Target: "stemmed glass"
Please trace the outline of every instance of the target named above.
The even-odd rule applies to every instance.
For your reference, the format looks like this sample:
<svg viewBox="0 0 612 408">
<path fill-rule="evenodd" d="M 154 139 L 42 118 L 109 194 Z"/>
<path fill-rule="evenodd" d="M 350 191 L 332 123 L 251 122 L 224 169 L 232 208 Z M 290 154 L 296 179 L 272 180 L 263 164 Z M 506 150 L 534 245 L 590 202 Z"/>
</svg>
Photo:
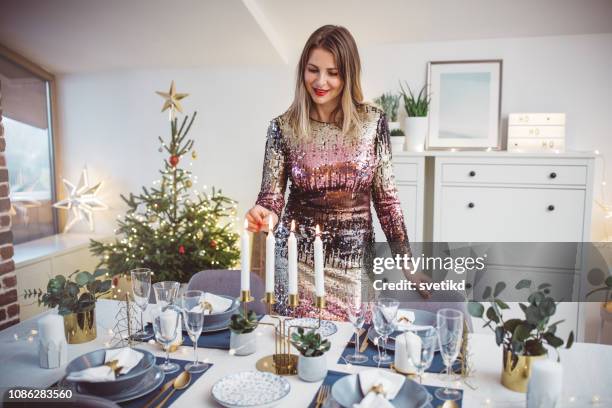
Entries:
<svg viewBox="0 0 612 408">
<path fill-rule="evenodd" d="M 197 348 L 197 343 L 202 331 L 204 319 L 202 303 L 204 292 L 197 290 L 186 290 L 182 296 L 182 303 L 184 319 L 188 334 L 194 346 L 194 361 L 185 366 L 185 370 L 194 373 L 202 372 L 206 369 L 207 365 L 198 361 Z"/>
<path fill-rule="evenodd" d="M 363 326 L 368 308 L 368 304 L 357 300 L 347 300 L 347 312 L 349 321 L 353 324 L 355 331 L 355 346 L 354 353 L 345 357 L 346 361 L 353 364 L 360 364 L 368 361 L 368 356 L 359 352 L 359 331 Z"/>
<path fill-rule="evenodd" d="M 147 268 L 138 268 L 130 271 L 132 286 L 132 290 L 134 301 L 140 310 L 141 312 L 141 330 L 136 333 L 131 337 L 138 341 L 145 341 L 151 338 L 153 334 L 145 330 L 144 313 L 149 303 L 149 299 L 151 287 L 151 279 L 152 271 Z"/>
<path fill-rule="evenodd" d="M 419 381 L 422 385 L 422 379 L 425 371 L 431 366 L 435 352 L 436 346 L 438 343 L 438 336 L 435 328 L 430 328 L 428 329 L 415 332 L 421 339 L 421 347 L 420 352 L 415 362 L 411 355 L 410 360 L 417 370 L 417 373 L 419 377 Z"/>
<path fill-rule="evenodd" d="M 169 354 L 170 346 L 176 339 L 181 331 L 180 322 L 180 312 L 173 307 L 167 307 L 157 306 L 158 311 L 154 319 L 154 330 L 157 341 L 163 345 L 166 352 L 166 361 L 159 366 L 166 373 L 172 373 L 179 370 L 179 364 L 169 362 Z"/>
<path fill-rule="evenodd" d="M 452 382 L 451 370 L 454 362 L 458 356 L 462 341 L 464 318 L 463 313 L 454 309 L 440 309 L 437 313 L 437 325 L 440 348 L 441 355 L 444 363 L 447 368 L 447 377 L 449 382 Z M 445 387 L 437 389 L 434 395 L 441 400 L 459 400 L 462 394 L 458 391 Z"/>
<path fill-rule="evenodd" d="M 383 338 L 383 351 L 373 358 L 374 361 L 379 364 L 387 364 L 391 363 L 393 359 L 387 352 L 387 340 L 389 335 L 395 330 L 395 326 L 394 322 L 396 318 L 399 306 L 399 302 L 393 299 L 387 298 L 381 298 L 375 304 L 373 312 L 373 321 L 376 332 Z"/>
<path fill-rule="evenodd" d="M 154 293 L 155 293 L 156 302 L 162 309 L 166 309 L 170 305 L 174 303 L 177 296 L 179 290 L 180 284 L 179 282 L 168 281 L 164 281 L 153 284 Z"/>
</svg>

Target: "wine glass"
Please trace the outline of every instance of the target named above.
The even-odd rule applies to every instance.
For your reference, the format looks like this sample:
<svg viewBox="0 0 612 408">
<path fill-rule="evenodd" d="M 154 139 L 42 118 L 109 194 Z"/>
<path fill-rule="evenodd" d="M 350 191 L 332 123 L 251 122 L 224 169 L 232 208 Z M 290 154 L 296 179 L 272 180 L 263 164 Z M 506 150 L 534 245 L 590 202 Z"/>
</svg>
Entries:
<svg viewBox="0 0 612 408">
<path fill-rule="evenodd" d="M 454 362 L 458 356 L 462 341 L 464 318 L 463 313 L 454 309 L 440 309 L 437 313 L 437 325 L 439 342 L 441 355 L 444 363 L 447 368 L 447 377 L 449 382 L 452 382 L 451 370 Z M 461 392 L 445 387 L 437 389 L 435 394 L 438 399 L 443 400 L 457 400 L 461 398 Z"/>
<path fill-rule="evenodd" d="M 368 356 L 359 352 L 359 331 L 363 326 L 368 308 L 368 304 L 359 300 L 347 300 L 347 312 L 349 321 L 353 324 L 355 331 L 355 346 L 354 353 L 345 357 L 346 361 L 353 364 L 360 364 L 368 361 Z"/>
<path fill-rule="evenodd" d="M 393 359 L 387 352 L 387 340 L 389 335 L 395 330 L 395 326 L 394 322 L 396 318 L 399 306 L 399 302 L 393 299 L 387 298 L 381 298 L 375 303 L 373 314 L 373 320 L 375 331 L 383 338 L 383 351 L 373 358 L 374 361 L 379 364 L 387 364 L 391 363 Z"/>
<path fill-rule="evenodd" d="M 180 284 L 179 282 L 169 281 L 164 281 L 153 284 L 154 293 L 155 293 L 156 302 L 162 309 L 166 309 L 170 305 L 174 303 L 177 296 L 179 290 Z"/>
<path fill-rule="evenodd" d="M 141 330 L 136 333 L 131 337 L 138 341 L 145 341 L 151 338 L 153 334 L 145 330 L 144 313 L 149 303 L 149 299 L 151 287 L 151 279 L 152 271 L 147 268 L 138 268 L 130 271 L 131 277 L 133 299 L 135 304 L 137 305 L 141 312 Z"/>
<path fill-rule="evenodd" d="M 436 329 L 432 327 L 428 329 L 414 332 L 421 338 L 421 349 L 416 360 L 411 357 L 409 358 L 417 370 L 417 373 L 419 377 L 419 381 L 422 385 L 422 380 L 424 373 L 431 365 L 435 352 L 436 346 L 438 343 L 438 335 Z"/>
<path fill-rule="evenodd" d="M 197 290 L 186 290 L 182 296 L 182 303 L 184 319 L 188 334 L 194 346 L 194 361 L 185 366 L 185 370 L 194 373 L 202 372 L 206 369 L 207 365 L 198 361 L 197 348 L 197 343 L 202 331 L 204 319 L 202 303 L 204 292 Z"/>
<path fill-rule="evenodd" d="M 157 313 L 154 319 L 154 330 L 157 341 L 163 345 L 166 352 L 166 359 L 164 363 L 158 366 L 167 374 L 175 372 L 179 370 L 179 364 L 169 362 L 169 354 L 170 346 L 177 338 L 181 331 L 180 322 L 180 312 L 174 307 L 167 307 L 157 306 Z"/>
</svg>

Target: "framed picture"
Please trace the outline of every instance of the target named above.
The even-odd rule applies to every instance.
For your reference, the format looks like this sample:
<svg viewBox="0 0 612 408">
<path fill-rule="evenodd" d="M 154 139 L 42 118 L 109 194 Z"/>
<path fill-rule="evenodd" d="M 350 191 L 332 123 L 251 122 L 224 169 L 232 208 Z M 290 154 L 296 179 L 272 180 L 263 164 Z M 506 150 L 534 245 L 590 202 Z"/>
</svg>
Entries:
<svg viewBox="0 0 612 408">
<path fill-rule="evenodd" d="M 427 150 L 483 150 L 487 149 L 496 150 L 501 149 L 500 117 L 501 105 L 502 60 L 476 60 L 472 61 L 444 61 L 428 62 L 427 83 L 430 97 L 429 116 L 429 129 L 427 141 Z"/>
</svg>

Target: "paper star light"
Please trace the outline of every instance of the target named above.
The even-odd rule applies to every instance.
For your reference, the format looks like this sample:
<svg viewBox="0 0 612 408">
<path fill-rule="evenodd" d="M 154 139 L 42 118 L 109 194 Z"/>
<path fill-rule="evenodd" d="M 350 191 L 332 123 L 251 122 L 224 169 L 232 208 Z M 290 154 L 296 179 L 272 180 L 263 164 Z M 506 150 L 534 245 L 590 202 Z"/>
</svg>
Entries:
<svg viewBox="0 0 612 408">
<path fill-rule="evenodd" d="M 168 109 L 172 110 L 176 109 L 179 112 L 183 113 L 182 107 L 180 103 L 180 100 L 188 96 L 190 94 L 182 93 L 176 93 L 175 89 L 175 85 L 174 81 L 172 81 L 168 92 L 163 92 L 159 91 L 155 92 L 166 100 L 165 101 L 161 111 L 163 112 Z"/>
<path fill-rule="evenodd" d="M 62 180 L 68 193 L 68 197 L 52 205 L 56 208 L 63 209 L 70 211 L 71 216 L 64 229 L 64 232 L 68 232 L 76 223 L 85 219 L 89 225 L 90 231 L 94 231 L 94 221 L 93 212 L 109 209 L 97 196 L 103 182 L 99 182 L 93 186 L 89 184 L 87 169 L 84 168 L 78 183 L 76 186 L 72 183 L 65 179 Z"/>
</svg>

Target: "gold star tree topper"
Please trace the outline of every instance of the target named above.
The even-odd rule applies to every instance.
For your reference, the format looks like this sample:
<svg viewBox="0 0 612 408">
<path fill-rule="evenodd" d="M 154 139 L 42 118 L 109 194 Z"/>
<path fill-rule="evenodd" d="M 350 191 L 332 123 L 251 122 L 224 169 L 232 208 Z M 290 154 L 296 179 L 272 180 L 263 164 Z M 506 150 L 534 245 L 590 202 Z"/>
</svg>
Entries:
<svg viewBox="0 0 612 408">
<path fill-rule="evenodd" d="M 172 114 L 172 112 L 175 108 L 178 112 L 183 113 L 182 107 L 180 101 L 181 100 L 190 94 L 184 93 L 176 93 L 174 80 L 173 82 L 172 80 L 169 91 L 167 92 L 156 91 L 156 93 L 165 99 L 164 104 L 162 108 L 162 112 L 170 108 Z"/>
<path fill-rule="evenodd" d="M 86 166 L 82 172 L 77 186 L 65 179 L 62 180 L 68 193 L 68 197 L 54 204 L 53 207 L 70 211 L 72 215 L 64 228 L 64 232 L 68 232 L 76 223 L 84 219 L 88 222 L 90 230 L 94 231 L 94 223 L 93 212 L 109 209 L 97 196 L 102 185 L 102 181 L 92 186 L 89 182 Z"/>
</svg>

